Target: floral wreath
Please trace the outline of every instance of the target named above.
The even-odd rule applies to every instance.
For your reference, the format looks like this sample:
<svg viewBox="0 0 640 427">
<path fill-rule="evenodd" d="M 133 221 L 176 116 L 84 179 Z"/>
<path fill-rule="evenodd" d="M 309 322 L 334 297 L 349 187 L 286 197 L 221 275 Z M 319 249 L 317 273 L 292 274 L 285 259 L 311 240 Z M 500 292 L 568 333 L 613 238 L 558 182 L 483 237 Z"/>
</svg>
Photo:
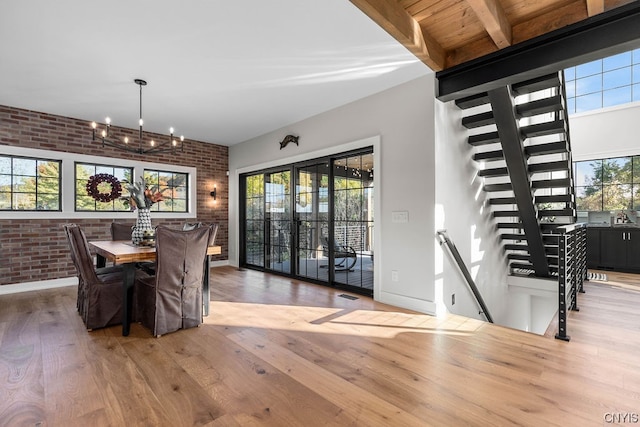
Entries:
<svg viewBox="0 0 640 427">
<path fill-rule="evenodd" d="M 122 187 L 119 181 L 115 176 L 108 174 L 97 174 L 90 177 L 86 185 L 87 194 L 97 201 L 102 202 L 110 202 L 120 197 L 122 191 Z M 101 183 L 106 183 L 110 185 L 111 191 L 107 193 L 102 193 L 98 188 Z"/>
</svg>

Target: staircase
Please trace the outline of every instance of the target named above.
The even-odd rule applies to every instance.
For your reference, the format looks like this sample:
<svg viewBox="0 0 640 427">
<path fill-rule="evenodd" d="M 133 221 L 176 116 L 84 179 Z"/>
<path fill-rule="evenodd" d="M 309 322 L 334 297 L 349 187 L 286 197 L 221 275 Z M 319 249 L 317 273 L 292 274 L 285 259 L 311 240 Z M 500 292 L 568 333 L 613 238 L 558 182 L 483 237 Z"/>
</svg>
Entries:
<svg viewBox="0 0 640 427">
<path fill-rule="evenodd" d="M 455 104 L 465 112 L 461 123 L 471 131 L 467 142 L 474 147 L 473 159 L 480 164 L 479 174 L 484 180 L 484 191 L 488 193 L 488 202 L 509 261 L 512 274 L 548 277 L 558 273 L 558 240 L 555 228 L 576 222 L 576 216 L 570 143 L 562 71 L 457 100 Z"/>
</svg>

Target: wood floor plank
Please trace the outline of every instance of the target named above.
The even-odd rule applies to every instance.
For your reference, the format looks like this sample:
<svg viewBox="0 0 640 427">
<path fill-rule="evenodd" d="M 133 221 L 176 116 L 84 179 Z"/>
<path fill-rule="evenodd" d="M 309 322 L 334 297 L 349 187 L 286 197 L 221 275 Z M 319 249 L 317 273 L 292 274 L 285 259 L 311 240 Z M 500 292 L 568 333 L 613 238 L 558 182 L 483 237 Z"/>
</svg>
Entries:
<svg viewBox="0 0 640 427">
<path fill-rule="evenodd" d="M 37 293 L 31 292 L 29 296 L 22 295 L 12 304 L 0 304 L 0 312 L 6 311 L 9 315 L 1 315 L 3 327 L 2 341 L 0 341 L 0 419 L 0 423 L 8 425 L 36 425 L 45 421 L 47 412 L 45 406 L 45 393 L 43 387 L 43 368 L 39 328 L 40 306 Z"/>
<path fill-rule="evenodd" d="M 265 339 L 260 335 L 248 329 L 241 332 L 232 334 L 229 338 L 246 349 L 309 388 L 315 391 L 329 401 L 347 411 L 357 408 L 357 422 L 363 425 L 387 425 L 394 422 L 400 425 L 429 425 L 427 421 L 418 418 L 381 399 L 341 378 L 330 373 L 304 358 L 298 357 Z"/>
</svg>

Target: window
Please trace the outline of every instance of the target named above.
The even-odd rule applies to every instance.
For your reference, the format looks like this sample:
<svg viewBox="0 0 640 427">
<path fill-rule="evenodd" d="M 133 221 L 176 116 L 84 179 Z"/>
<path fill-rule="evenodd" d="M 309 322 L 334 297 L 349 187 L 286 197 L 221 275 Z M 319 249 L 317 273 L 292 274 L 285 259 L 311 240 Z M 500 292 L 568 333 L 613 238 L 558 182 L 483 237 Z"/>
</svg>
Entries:
<svg viewBox="0 0 640 427">
<path fill-rule="evenodd" d="M 112 175 L 120 181 L 131 179 L 133 172 L 133 168 L 84 163 L 75 163 L 75 211 L 106 211 L 117 212 L 130 210 L 124 201 L 128 193 L 123 185 L 122 190 L 122 196 L 110 202 L 101 202 L 97 201 L 87 193 L 87 183 L 90 177 L 97 174 L 107 174 Z M 106 193 L 110 191 L 110 186 L 107 182 L 99 185 L 100 193 Z"/>
<path fill-rule="evenodd" d="M 627 209 L 640 210 L 640 156 L 623 157 L 574 162 L 574 173 L 576 185 L 576 202 L 578 211 L 611 211 Z"/>
<path fill-rule="evenodd" d="M 0 155 L 0 210 L 61 211 L 61 161 L 55 160 L 4 155 Z"/>
<path fill-rule="evenodd" d="M 636 101 L 640 101 L 640 48 L 632 51 L 626 52 L 566 69 L 565 71 L 567 106 L 570 114 L 608 107 Z"/>
<path fill-rule="evenodd" d="M 188 212 L 188 174 L 168 171 L 149 170 L 144 169 L 144 179 L 149 188 L 156 188 L 164 195 L 164 200 L 153 204 L 151 208 L 152 211 L 169 212 Z"/>
</svg>

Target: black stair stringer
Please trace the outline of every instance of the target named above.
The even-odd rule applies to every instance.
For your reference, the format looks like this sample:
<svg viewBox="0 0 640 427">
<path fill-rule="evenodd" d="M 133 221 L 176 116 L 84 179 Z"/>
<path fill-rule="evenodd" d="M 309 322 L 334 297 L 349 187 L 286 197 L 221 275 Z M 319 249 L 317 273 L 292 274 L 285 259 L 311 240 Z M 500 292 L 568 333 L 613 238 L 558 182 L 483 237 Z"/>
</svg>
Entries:
<svg viewBox="0 0 640 427">
<path fill-rule="evenodd" d="M 533 201 L 532 188 L 523 141 L 523 134 L 518 125 L 518 118 L 512 92 L 510 87 L 506 86 L 489 91 L 488 93 L 505 161 L 507 166 L 512 187 L 519 213 L 520 220 L 526 238 L 531 265 L 537 277 L 548 277 L 550 273 L 549 264 L 545 252 L 545 246 L 538 222 L 537 211 Z"/>
</svg>

